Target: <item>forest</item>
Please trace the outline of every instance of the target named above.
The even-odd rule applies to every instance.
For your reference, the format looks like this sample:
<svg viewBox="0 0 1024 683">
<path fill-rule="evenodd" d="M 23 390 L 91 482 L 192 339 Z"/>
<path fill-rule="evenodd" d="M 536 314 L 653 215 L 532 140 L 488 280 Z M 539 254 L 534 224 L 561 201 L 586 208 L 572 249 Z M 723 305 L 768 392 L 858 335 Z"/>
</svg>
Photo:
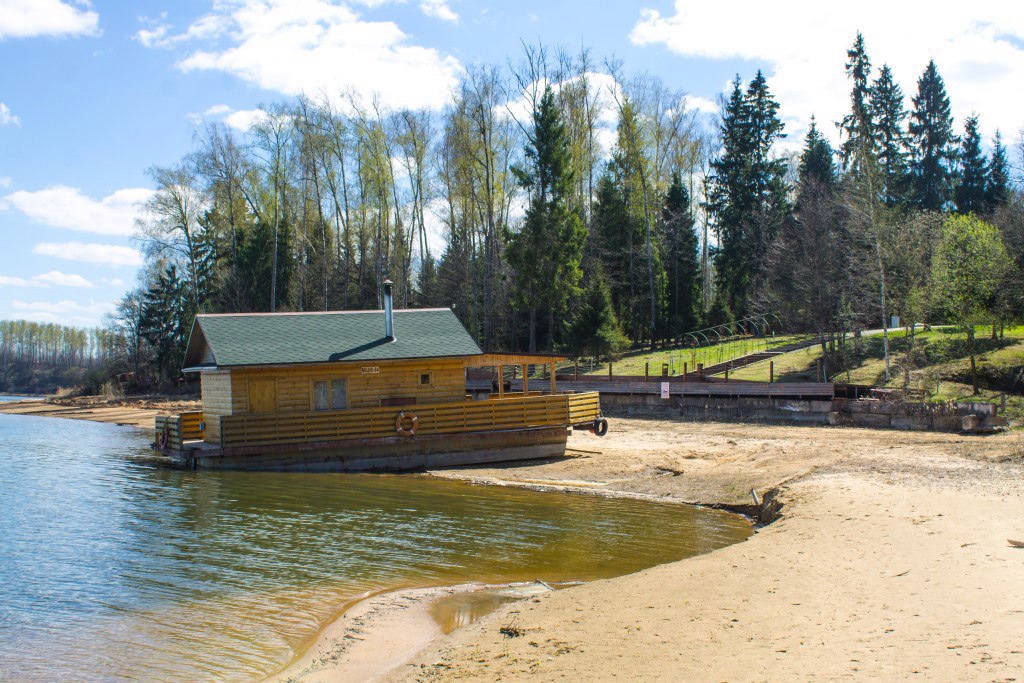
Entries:
<svg viewBox="0 0 1024 683">
<path fill-rule="evenodd" d="M 1024 311 L 1024 202 L 1011 162 L 1024 150 L 980 135 L 978 114 L 955 123 L 944 81 L 935 62 L 925 64 L 909 99 L 887 65 L 875 68 L 860 33 L 848 51 L 849 112 L 839 121 L 811 121 L 801 147 L 783 145 L 787 134 L 765 74 L 737 75 L 716 116 L 688 107 L 685 93 L 646 73 L 631 73 L 617 60 L 596 60 L 586 48 L 577 52 L 528 45 L 507 66 L 473 65 L 442 110 L 393 111 L 350 94 L 303 97 L 262 107 L 251 130 L 240 132 L 218 121 L 198 125 L 192 150 L 174 165 L 149 170 L 157 193 L 142 209 L 137 237 L 148 263 L 107 324 L 116 351 L 103 359 L 110 370 L 166 384 L 176 382 L 195 313 L 379 309 L 384 279 L 394 280 L 398 307 L 451 307 L 485 350 L 554 350 L 576 357 L 608 356 L 630 347 L 666 345 L 691 330 L 757 314 L 773 313 L 787 331 L 817 334 L 834 348 L 854 330 L 920 322 L 975 326 L 1020 320 Z M 824 131 L 833 125 L 840 141 L 834 150 Z"/>
</svg>

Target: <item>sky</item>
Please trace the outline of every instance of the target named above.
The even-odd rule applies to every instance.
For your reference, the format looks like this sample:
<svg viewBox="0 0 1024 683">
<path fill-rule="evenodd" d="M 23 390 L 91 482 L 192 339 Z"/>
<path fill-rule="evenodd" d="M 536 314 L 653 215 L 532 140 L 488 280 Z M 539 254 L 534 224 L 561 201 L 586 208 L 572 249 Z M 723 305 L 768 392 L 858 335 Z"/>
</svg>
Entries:
<svg viewBox="0 0 1024 683">
<path fill-rule="evenodd" d="M 258 108 L 302 93 L 334 96 L 347 89 L 394 107 L 442 107 L 463 70 L 475 63 L 502 64 L 519 59 L 523 42 L 590 49 L 598 66 L 607 57 L 621 59 L 627 72 L 647 71 L 688 94 L 688 105 L 714 113 L 718 98 L 736 74 L 747 81 L 761 68 L 781 106 L 789 148 L 800 145 L 812 114 L 835 142 L 835 125 L 848 107 L 845 53 L 860 29 L 875 67 L 888 63 L 909 99 L 928 60 L 934 58 L 948 88 L 958 131 L 967 115 L 977 113 L 986 139 L 998 129 L 1014 144 L 1024 123 L 1024 3 L 995 0 L 912 2 L 863 0 L 854 14 L 834 12 L 826 3 L 668 0 L 597 2 L 593 0 L 211 0 L 0 0 L 0 290 L 0 319 L 25 319 L 81 326 L 97 326 L 136 279 L 142 257 L 132 239 L 138 207 L 152 193 L 148 168 L 175 163 L 190 151 L 198 122 L 220 120 L 244 131 Z"/>
</svg>

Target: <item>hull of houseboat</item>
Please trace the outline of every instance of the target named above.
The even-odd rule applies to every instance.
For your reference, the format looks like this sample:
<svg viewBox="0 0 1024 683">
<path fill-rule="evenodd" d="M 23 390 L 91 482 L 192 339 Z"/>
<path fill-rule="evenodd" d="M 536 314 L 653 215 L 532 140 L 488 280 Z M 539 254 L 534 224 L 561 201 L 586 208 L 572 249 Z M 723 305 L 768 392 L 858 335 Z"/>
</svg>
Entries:
<svg viewBox="0 0 1024 683">
<path fill-rule="evenodd" d="M 569 430 L 564 427 L 532 428 L 506 431 L 356 439 L 229 448 L 225 449 L 200 442 L 192 444 L 187 443 L 180 449 L 160 449 L 171 465 L 191 469 L 293 470 L 304 471 L 399 471 L 558 457 L 564 456 Z"/>
</svg>

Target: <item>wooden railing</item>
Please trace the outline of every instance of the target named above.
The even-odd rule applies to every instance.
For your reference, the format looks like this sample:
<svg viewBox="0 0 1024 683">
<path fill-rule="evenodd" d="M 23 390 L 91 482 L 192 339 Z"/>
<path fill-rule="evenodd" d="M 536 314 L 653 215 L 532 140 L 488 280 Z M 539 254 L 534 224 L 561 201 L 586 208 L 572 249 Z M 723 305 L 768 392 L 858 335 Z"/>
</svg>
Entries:
<svg viewBox="0 0 1024 683">
<path fill-rule="evenodd" d="M 237 447 L 389 437 L 397 436 L 396 421 L 400 411 L 408 417 L 404 426 L 410 426 L 413 414 L 417 418 L 416 435 L 427 435 L 495 431 L 539 427 L 569 426 L 591 422 L 600 416 L 599 394 L 595 392 L 579 394 L 561 394 L 409 406 L 294 413 L 226 416 L 220 418 L 222 447 Z"/>
<path fill-rule="evenodd" d="M 155 419 L 156 442 L 163 447 L 180 450 L 183 446 L 184 441 L 193 440 L 201 440 L 204 434 L 203 425 L 203 412 L 187 412 L 176 415 L 157 415 Z"/>
</svg>

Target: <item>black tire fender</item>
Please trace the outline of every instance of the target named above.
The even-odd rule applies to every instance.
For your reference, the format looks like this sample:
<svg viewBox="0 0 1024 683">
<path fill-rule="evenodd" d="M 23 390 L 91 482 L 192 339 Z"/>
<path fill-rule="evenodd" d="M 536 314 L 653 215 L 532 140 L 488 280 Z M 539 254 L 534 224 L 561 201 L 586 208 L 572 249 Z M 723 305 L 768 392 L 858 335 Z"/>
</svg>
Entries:
<svg viewBox="0 0 1024 683">
<path fill-rule="evenodd" d="M 608 421 L 603 418 L 599 418 L 594 422 L 593 431 L 597 436 L 602 437 L 606 435 L 608 431 Z"/>
</svg>

